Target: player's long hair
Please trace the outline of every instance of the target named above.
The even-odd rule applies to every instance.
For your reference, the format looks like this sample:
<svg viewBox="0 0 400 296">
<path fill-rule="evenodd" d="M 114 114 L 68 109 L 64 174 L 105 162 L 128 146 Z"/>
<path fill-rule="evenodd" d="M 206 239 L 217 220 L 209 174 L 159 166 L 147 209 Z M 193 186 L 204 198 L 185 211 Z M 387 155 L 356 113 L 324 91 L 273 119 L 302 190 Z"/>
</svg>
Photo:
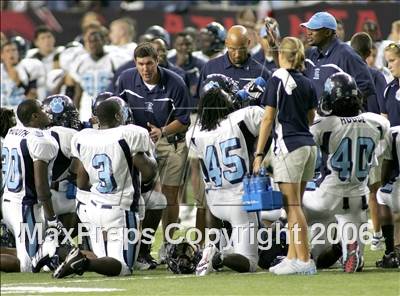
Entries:
<svg viewBox="0 0 400 296">
<path fill-rule="evenodd" d="M 222 120 L 227 118 L 228 114 L 232 113 L 235 110 L 232 102 L 228 94 L 221 89 L 217 88 L 209 91 L 202 96 L 199 103 L 199 116 L 200 120 L 201 130 L 212 130 L 216 129 L 219 124 Z"/>
</svg>

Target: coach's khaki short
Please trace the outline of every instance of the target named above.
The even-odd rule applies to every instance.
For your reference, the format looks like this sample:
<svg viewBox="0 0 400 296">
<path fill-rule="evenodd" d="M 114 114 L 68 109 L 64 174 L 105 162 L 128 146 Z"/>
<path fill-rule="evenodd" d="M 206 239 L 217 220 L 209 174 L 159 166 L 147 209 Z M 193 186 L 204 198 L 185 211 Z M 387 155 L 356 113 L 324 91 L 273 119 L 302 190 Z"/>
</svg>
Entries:
<svg viewBox="0 0 400 296">
<path fill-rule="evenodd" d="M 176 144 L 176 149 L 174 144 L 168 143 L 166 138 L 164 137 L 158 141 L 156 148 L 158 166 L 161 184 L 169 186 L 181 186 L 184 182 L 184 168 L 187 157 L 188 151 L 184 140 Z"/>
<path fill-rule="evenodd" d="M 272 159 L 273 175 L 274 182 L 293 183 L 299 183 L 302 181 L 307 181 L 312 179 L 314 175 L 317 154 L 317 150 L 316 146 L 304 146 L 286 154 L 280 153 L 277 155 L 273 155 Z"/>
</svg>

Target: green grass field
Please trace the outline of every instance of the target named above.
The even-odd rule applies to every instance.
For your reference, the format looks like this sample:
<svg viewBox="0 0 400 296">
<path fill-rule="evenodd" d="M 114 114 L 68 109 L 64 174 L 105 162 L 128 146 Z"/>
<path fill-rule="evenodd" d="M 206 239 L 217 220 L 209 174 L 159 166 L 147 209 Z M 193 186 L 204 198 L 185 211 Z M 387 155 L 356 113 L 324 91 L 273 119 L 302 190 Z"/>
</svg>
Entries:
<svg viewBox="0 0 400 296">
<path fill-rule="evenodd" d="M 58 280 L 52 279 L 50 273 L 30 274 L 13 274 L 1 273 L 1 295 L 11 294 L 16 295 L 140 295 L 308 295 L 370 295 L 379 296 L 400 295 L 400 270 L 384 270 L 375 268 L 375 261 L 380 258 L 382 252 L 372 252 L 366 247 L 365 266 L 364 272 L 353 274 L 344 274 L 340 269 L 332 269 L 321 271 L 316 275 L 310 276 L 276 276 L 260 269 L 256 274 L 240 274 L 227 270 L 199 278 L 193 275 L 176 275 L 166 270 L 166 266 L 160 266 L 154 271 L 135 271 L 132 276 L 109 278 L 92 273 L 86 273 L 82 276 Z"/>
</svg>

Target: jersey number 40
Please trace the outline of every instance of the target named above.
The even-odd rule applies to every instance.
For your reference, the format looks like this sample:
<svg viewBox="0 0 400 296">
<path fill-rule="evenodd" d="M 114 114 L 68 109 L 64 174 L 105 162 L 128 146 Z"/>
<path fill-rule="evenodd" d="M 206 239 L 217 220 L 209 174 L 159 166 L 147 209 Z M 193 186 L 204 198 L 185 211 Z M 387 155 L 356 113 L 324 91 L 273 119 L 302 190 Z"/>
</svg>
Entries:
<svg viewBox="0 0 400 296">
<path fill-rule="evenodd" d="M 369 173 L 372 158 L 375 147 L 375 145 L 372 139 L 368 137 L 358 137 L 354 147 L 350 138 L 346 137 L 343 138 L 338 147 L 338 148 L 331 158 L 330 162 L 332 169 L 338 172 L 339 178 L 342 182 L 350 181 L 352 174 L 353 166 L 355 170 L 355 175 L 358 180 L 362 182 L 366 179 Z M 352 159 L 352 149 L 355 149 L 356 153 L 355 155 L 355 159 Z"/>
</svg>

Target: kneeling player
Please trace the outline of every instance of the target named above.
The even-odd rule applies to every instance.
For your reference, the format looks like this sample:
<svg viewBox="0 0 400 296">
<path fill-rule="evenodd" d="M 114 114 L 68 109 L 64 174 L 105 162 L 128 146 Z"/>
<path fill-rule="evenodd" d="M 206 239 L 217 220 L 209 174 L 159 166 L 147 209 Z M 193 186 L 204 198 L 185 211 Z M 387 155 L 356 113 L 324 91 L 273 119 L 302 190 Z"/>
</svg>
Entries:
<svg viewBox="0 0 400 296">
<path fill-rule="evenodd" d="M 17 116 L 22 124 L 10 129 L 2 144 L 2 176 L 4 191 L 1 200 L 1 206 L 4 222 L 11 231 L 16 239 L 16 257 L 9 254 L 1 254 L 1 270 L 28 272 L 32 271 L 32 258 L 38 250 L 40 237 L 40 228 L 44 226 L 43 213 L 50 227 L 60 228 L 57 218 L 54 214 L 48 180 L 49 170 L 52 166 L 58 150 L 57 142 L 47 132 L 42 130 L 49 124 L 48 117 L 44 112 L 39 101 L 33 100 L 27 100 L 19 104 L 17 110 Z"/>
<path fill-rule="evenodd" d="M 86 271 L 92 271 L 109 276 L 113 276 L 130 274 L 137 255 L 139 238 L 138 202 L 140 194 L 139 172 L 143 181 L 147 183 L 155 177 L 157 164 L 154 158 L 148 156 L 152 148 L 151 140 L 146 129 L 133 125 L 121 126 L 125 121 L 121 99 L 113 97 L 106 100 L 97 107 L 96 112 L 99 122 L 99 130 L 91 129 L 82 130 L 73 137 L 71 150 L 73 155 L 79 162 L 77 182 L 78 189 L 91 191 L 90 199 L 87 208 L 92 248 L 98 259 L 88 259 L 76 248 L 71 251 L 63 264 L 59 266 L 54 273 L 54 277 L 61 278 L 74 273 L 81 274 Z"/>
<path fill-rule="evenodd" d="M 366 208 L 367 210 L 368 178 L 369 170 L 376 161 L 375 149 L 381 140 L 388 136 L 389 122 L 379 115 L 371 113 L 361 113 L 361 103 L 358 96 L 358 90 L 354 79 L 346 73 L 336 73 L 325 81 L 325 90 L 320 102 L 319 109 L 326 117 L 321 117 L 311 128 L 315 141 L 321 147 L 323 161 L 320 178 L 316 182 L 320 186 L 314 191 L 309 191 L 304 195 L 303 204 L 307 216 L 307 220 L 310 224 L 318 222 L 325 226 L 325 231 L 319 242 L 311 241 L 313 259 L 318 262 L 318 257 L 329 244 L 326 236 L 329 223 L 337 220 L 338 226 L 338 235 L 341 240 L 343 257 L 343 267 L 345 272 L 355 272 L 361 265 L 364 245 L 361 240 L 360 234 L 367 221 Z"/>
<path fill-rule="evenodd" d="M 242 179 L 250 170 L 250 157 L 255 139 L 259 132 L 260 123 L 263 116 L 263 109 L 259 107 L 248 107 L 234 112 L 231 97 L 221 89 L 211 89 L 201 98 L 199 106 L 200 124 L 193 127 L 187 132 L 186 142 L 188 146 L 200 160 L 206 187 L 206 195 L 207 203 L 213 215 L 222 220 L 227 221 L 232 225 L 232 235 L 233 253 L 219 252 L 214 244 L 210 244 L 203 250 L 203 256 L 196 269 L 196 274 L 202 276 L 215 269 L 225 266 L 239 272 L 254 272 L 257 266 L 258 258 L 258 246 L 256 235 L 258 228 L 258 221 L 256 213 L 247 213 L 242 206 L 242 196 L 243 190 Z"/>
</svg>

